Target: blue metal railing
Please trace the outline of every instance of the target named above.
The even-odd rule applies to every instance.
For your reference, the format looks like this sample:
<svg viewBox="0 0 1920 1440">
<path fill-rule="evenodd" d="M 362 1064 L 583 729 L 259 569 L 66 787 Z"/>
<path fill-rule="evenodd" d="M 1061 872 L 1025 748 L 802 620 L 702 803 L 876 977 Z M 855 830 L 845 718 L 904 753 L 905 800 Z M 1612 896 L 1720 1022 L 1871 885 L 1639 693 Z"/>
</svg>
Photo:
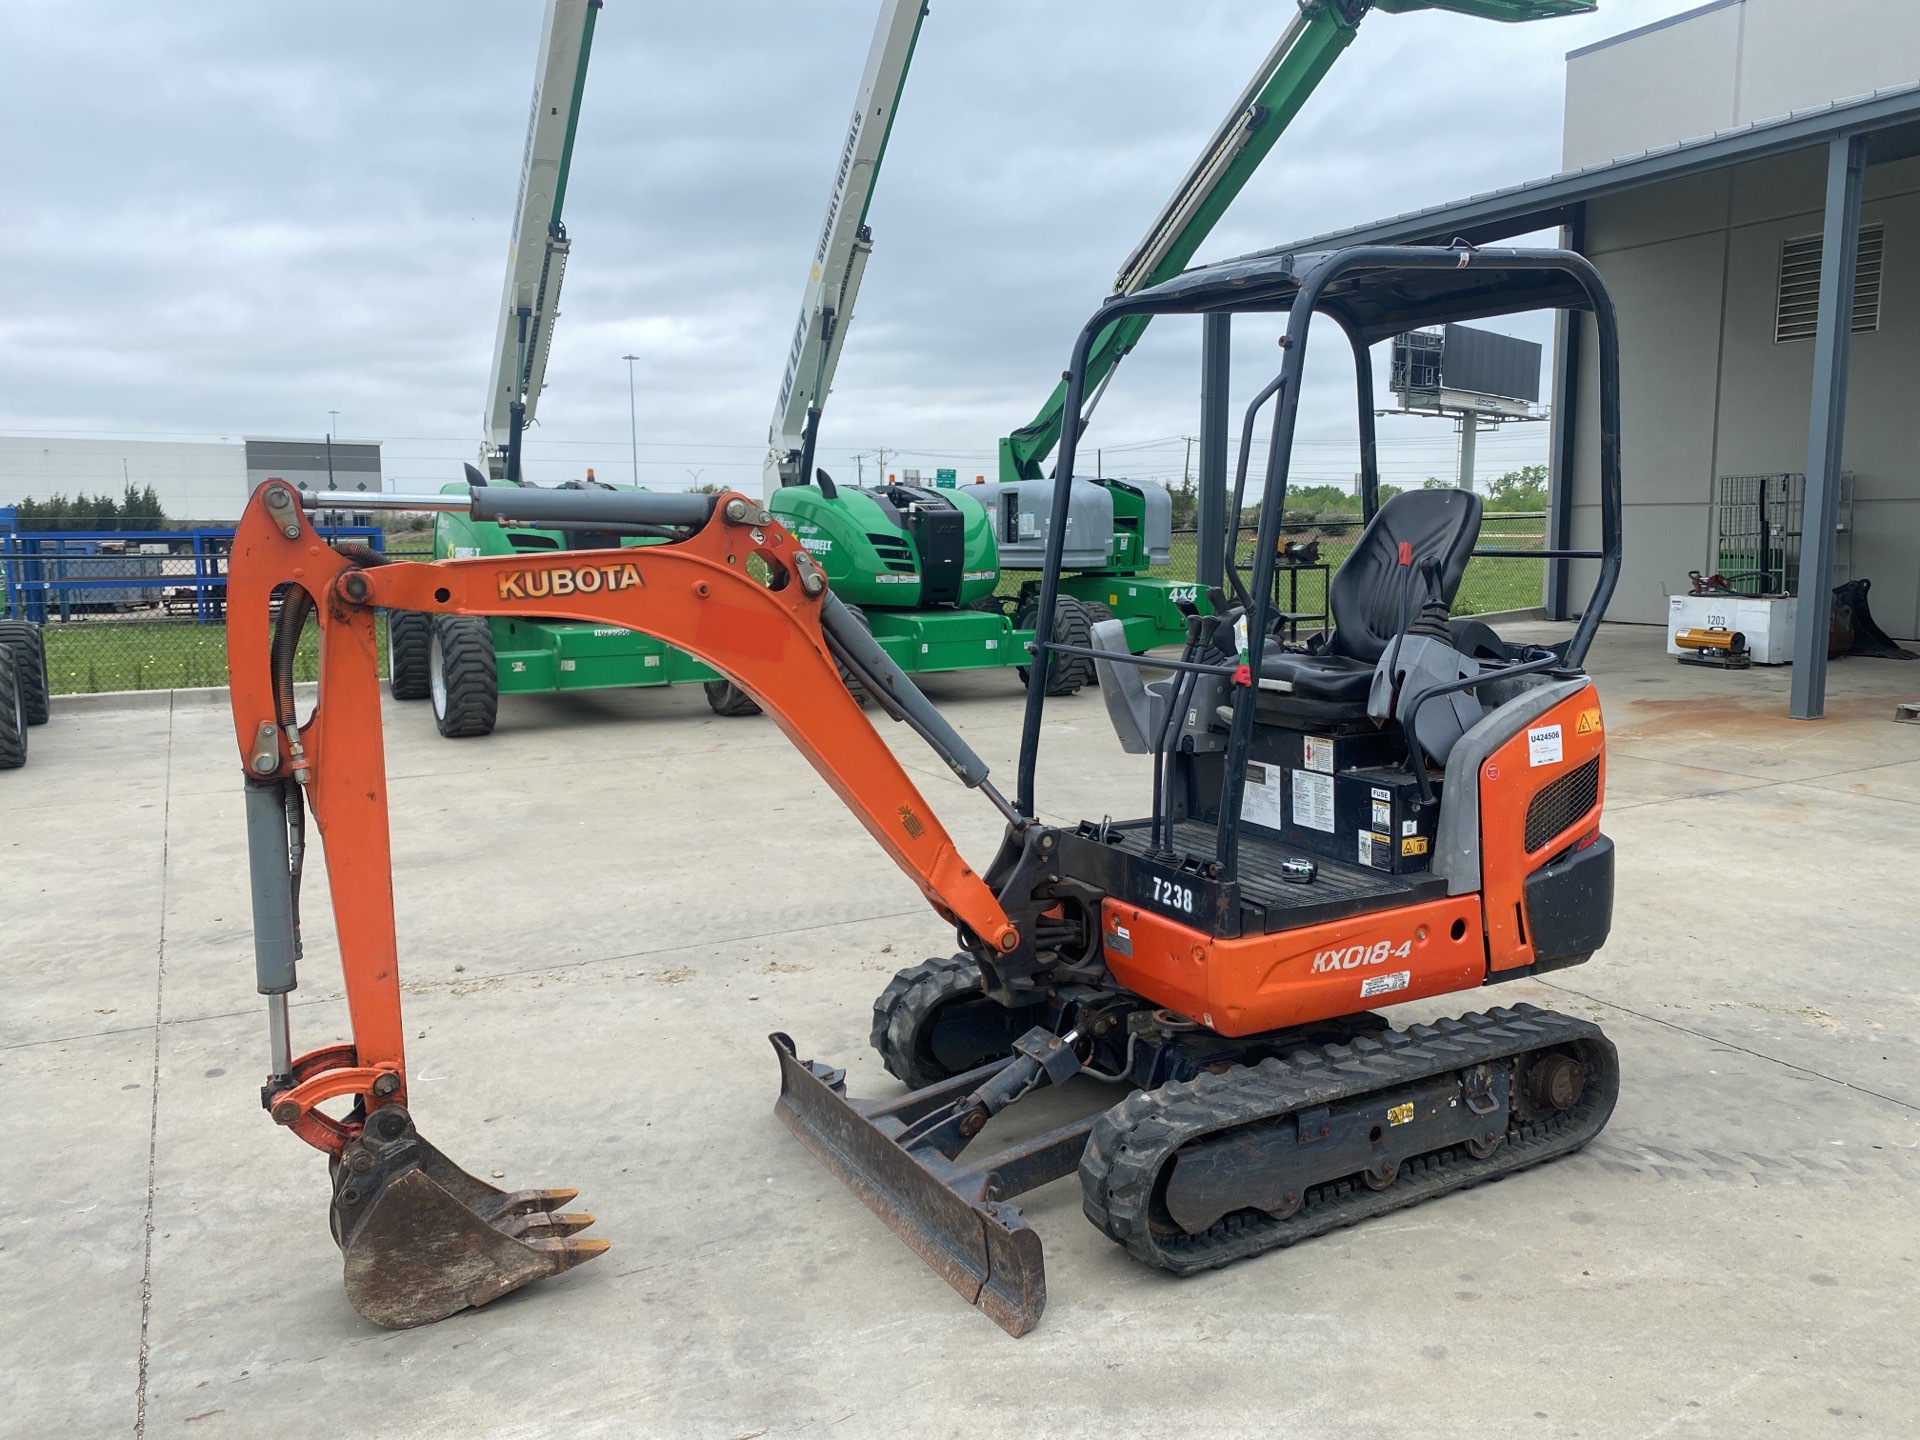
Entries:
<svg viewBox="0 0 1920 1440">
<path fill-rule="evenodd" d="M 189 607 L 197 624 L 224 624 L 228 560 L 235 532 L 232 527 L 199 527 L 181 530 L 123 531 L 36 531 L 0 524 L 0 589 L 6 616 L 45 623 L 54 617 L 64 621 L 93 609 L 157 606 L 170 613 L 176 604 Z M 377 551 L 385 550 L 385 534 L 376 527 L 317 527 L 324 540 L 359 539 Z"/>
</svg>

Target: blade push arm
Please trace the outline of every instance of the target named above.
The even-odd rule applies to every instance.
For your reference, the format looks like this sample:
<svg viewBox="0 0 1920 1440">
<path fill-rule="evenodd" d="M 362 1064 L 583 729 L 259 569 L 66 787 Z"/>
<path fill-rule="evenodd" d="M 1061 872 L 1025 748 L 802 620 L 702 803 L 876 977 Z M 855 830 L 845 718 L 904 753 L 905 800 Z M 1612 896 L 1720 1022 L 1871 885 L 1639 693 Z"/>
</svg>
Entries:
<svg viewBox="0 0 1920 1440">
<path fill-rule="evenodd" d="M 1003 952 L 1017 948 L 1020 938 L 994 894 L 964 859 L 895 756 L 848 693 L 821 625 L 830 596 L 813 558 L 753 500 L 720 496 L 707 522 L 678 544 L 366 566 L 320 542 L 291 487 L 271 481 L 255 493 L 236 535 L 229 580 L 229 655 L 236 734 L 248 783 L 256 788 L 297 783 L 317 821 L 326 853 L 354 1043 L 300 1057 L 269 1086 L 272 1114 L 320 1148 L 338 1153 L 358 1130 L 317 1110 L 323 1100 L 355 1094 L 369 1110 L 405 1102 L 406 1086 L 395 937 L 375 626 L 377 610 L 568 619 L 638 630 L 688 651 L 727 675 L 769 714 L 940 913 Z M 283 619 L 309 596 L 320 628 L 320 703 L 305 726 L 285 726 L 290 673 L 275 677 L 269 617 L 278 591 Z M 984 768 L 958 738 L 948 761 L 972 783 L 984 782 Z M 281 997 L 292 981 L 280 966 L 273 987 Z"/>
</svg>

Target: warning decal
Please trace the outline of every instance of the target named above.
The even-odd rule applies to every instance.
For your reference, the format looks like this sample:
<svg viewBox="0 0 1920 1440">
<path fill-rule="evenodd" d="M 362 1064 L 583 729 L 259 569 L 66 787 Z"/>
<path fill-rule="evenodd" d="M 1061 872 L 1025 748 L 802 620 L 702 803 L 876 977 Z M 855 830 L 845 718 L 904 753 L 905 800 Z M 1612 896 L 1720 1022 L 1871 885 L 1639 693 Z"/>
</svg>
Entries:
<svg viewBox="0 0 1920 1440">
<path fill-rule="evenodd" d="M 1602 732 L 1601 712 L 1597 706 L 1583 711 L 1580 715 L 1576 727 L 1576 733 L 1581 735 Z"/>
<path fill-rule="evenodd" d="M 1335 833 L 1334 782 L 1332 776 L 1298 770 L 1292 772 L 1292 796 L 1293 820 L 1296 825 L 1330 834 Z"/>
<path fill-rule="evenodd" d="M 1252 760 L 1247 766 L 1243 787 L 1242 817 L 1245 821 L 1277 830 L 1282 828 L 1282 767 Z"/>
</svg>

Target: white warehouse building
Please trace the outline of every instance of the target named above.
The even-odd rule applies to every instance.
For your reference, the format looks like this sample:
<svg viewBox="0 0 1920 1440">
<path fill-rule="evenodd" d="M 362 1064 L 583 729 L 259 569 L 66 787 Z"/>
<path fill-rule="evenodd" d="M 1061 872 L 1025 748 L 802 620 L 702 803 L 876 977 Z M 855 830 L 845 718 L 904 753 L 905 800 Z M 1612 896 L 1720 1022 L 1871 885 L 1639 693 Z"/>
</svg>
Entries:
<svg viewBox="0 0 1920 1440">
<path fill-rule="evenodd" d="M 232 523 L 238 519 L 252 490 L 271 475 L 316 491 L 332 487 L 346 493 L 379 492 L 384 485 L 379 441 L 256 438 L 210 442 L 19 435 L 0 435 L 0 509 L 30 498 L 44 501 L 55 495 L 106 495 L 118 500 L 129 484 L 139 491 L 151 486 L 170 522 Z"/>
</svg>

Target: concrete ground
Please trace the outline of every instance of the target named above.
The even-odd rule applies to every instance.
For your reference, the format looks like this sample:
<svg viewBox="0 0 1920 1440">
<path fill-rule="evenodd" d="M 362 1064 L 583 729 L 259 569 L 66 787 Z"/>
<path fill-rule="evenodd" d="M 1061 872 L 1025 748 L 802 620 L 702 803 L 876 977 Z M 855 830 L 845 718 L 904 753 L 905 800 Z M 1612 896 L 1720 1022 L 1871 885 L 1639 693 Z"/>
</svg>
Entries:
<svg viewBox="0 0 1920 1440">
<path fill-rule="evenodd" d="M 1522 999 L 1600 1020 L 1621 1049 L 1625 1081 L 1613 1123 L 1581 1156 L 1227 1270 L 1181 1281 L 1140 1267 L 1086 1224 L 1072 1177 L 1026 1198 L 1048 1253 L 1050 1303 L 1039 1330 L 1016 1342 L 964 1303 L 796 1144 L 774 1115 L 773 1028 L 848 1069 L 853 1093 L 896 1093 L 866 1045 L 870 1001 L 896 967 L 951 948 L 939 922 L 767 720 L 716 720 L 696 689 L 509 701 L 490 740 L 442 742 L 422 706 L 388 706 L 399 925 L 417 1118 L 458 1163 L 510 1185 L 576 1185 L 615 1248 L 590 1266 L 428 1328 L 393 1334 L 364 1323 L 342 1298 L 323 1161 L 259 1111 L 266 1036 L 252 978 L 239 779 L 227 710 L 210 702 L 64 712 L 35 735 L 30 767 L 0 776 L 0 1435 L 378 1437 L 1019 1435 L 1910 1436 L 1920 1397 L 1920 1322 L 1912 1305 L 1920 1240 L 1919 728 L 1890 723 L 1895 701 L 1920 698 L 1920 665 L 1852 659 L 1834 665 L 1827 721 L 1784 719 L 1787 672 L 1685 670 L 1664 658 L 1657 631 L 1614 627 L 1595 649 L 1610 736 L 1607 830 L 1618 840 L 1620 890 L 1612 942 L 1585 968 L 1394 1012 L 1402 1020 Z M 1147 770 L 1119 751 L 1092 692 L 1053 705 L 1042 755 L 1042 809 L 1060 819 L 1143 810 Z M 935 679 L 927 687 L 1008 779 L 1019 719 L 1017 683 L 997 674 Z M 345 1036 L 323 876 L 311 867 L 300 1047 Z M 985 863 L 999 825 L 898 727 L 886 726 L 968 854 Z"/>
</svg>

